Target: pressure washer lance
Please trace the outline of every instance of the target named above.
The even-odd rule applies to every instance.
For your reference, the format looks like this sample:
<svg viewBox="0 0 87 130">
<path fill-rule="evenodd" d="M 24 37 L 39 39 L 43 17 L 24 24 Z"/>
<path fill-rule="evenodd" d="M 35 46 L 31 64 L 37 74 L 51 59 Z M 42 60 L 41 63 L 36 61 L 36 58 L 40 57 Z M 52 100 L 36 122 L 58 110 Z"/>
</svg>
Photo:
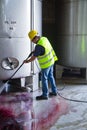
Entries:
<svg viewBox="0 0 87 130">
<path fill-rule="evenodd" d="M 1 88 L 0 86 L 0 95 L 4 89 L 7 85 L 8 81 L 12 79 L 14 75 L 18 72 L 19 69 L 23 66 L 24 62 L 19 66 L 19 67 L 13 74 L 9 79 L 2 82 L 0 84 Z M 26 57 L 26 61 L 29 57 L 32 57 L 30 56 L 34 53 L 32 51 L 27 58 Z"/>
</svg>

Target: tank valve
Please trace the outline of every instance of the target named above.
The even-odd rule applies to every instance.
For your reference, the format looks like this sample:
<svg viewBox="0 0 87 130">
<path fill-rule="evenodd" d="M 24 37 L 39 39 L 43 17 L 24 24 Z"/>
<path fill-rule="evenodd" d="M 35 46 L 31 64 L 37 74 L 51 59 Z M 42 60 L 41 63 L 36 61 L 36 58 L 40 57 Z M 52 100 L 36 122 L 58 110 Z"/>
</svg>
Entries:
<svg viewBox="0 0 87 130">
<path fill-rule="evenodd" d="M 10 57 L 6 57 L 6 58 L 2 60 L 1 64 L 2 68 L 6 69 L 7 70 L 12 70 L 16 68 L 19 64 L 19 62 L 16 58 Z"/>
</svg>

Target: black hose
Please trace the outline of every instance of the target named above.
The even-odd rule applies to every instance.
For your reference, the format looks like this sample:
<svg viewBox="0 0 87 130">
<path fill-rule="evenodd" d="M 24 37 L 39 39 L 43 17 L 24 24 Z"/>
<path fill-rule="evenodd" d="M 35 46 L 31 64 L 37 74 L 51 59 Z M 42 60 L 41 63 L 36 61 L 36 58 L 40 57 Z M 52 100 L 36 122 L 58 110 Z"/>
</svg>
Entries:
<svg viewBox="0 0 87 130">
<path fill-rule="evenodd" d="M 24 62 L 19 66 L 19 67 L 11 76 L 9 79 L 3 81 L 3 83 L 7 83 L 8 81 L 12 79 L 13 76 L 17 73 L 19 69 L 23 66 Z M 33 52 L 31 52 L 26 59 L 27 60 L 30 56 L 31 58 L 31 54 L 32 56 Z"/>
<path fill-rule="evenodd" d="M 79 100 L 67 98 L 61 95 L 59 92 L 60 91 L 64 90 L 65 86 L 61 89 L 56 89 L 58 90 L 57 93 L 60 97 L 64 99 L 69 101 L 78 102 L 87 103 L 87 101 L 81 100 Z"/>
</svg>

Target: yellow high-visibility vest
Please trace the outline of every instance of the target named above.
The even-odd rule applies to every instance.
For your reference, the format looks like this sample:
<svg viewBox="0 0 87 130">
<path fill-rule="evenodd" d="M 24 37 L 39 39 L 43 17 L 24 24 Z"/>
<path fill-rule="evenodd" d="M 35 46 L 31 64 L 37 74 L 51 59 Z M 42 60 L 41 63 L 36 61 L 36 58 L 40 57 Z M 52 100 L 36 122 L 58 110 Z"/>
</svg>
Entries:
<svg viewBox="0 0 87 130">
<path fill-rule="evenodd" d="M 57 56 L 56 56 L 55 52 L 52 47 L 50 43 L 46 37 L 41 37 L 37 44 L 43 46 L 45 48 L 45 52 L 44 55 L 40 56 L 37 57 L 41 68 L 44 69 L 49 67 L 49 66 L 53 65 L 56 60 L 58 60 Z"/>
</svg>

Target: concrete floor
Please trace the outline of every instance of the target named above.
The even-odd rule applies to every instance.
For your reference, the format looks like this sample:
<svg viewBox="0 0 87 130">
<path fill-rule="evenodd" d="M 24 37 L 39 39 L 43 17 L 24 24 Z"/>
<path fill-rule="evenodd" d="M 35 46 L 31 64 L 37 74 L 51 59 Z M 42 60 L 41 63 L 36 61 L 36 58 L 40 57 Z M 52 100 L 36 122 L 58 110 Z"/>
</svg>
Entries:
<svg viewBox="0 0 87 130">
<path fill-rule="evenodd" d="M 87 85 L 83 83 L 75 82 L 77 81 L 69 79 L 67 83 L 67 78 L 66 80 L 60 81 L 58 81 L 57 85 L 58 89 L 58 93 L 62 94 L 61 95 L 61 96 L 58 95 L 57 97 L 50 98 L 47 100 L 40 101 L 36 101 L 35 98 L 36 96 L 41 94 L 41 91 L 39 90 L 29 93 L 30 92 L 25 92 L 19 93 L 21 92 L 6 94 L 8 95 L 1 95 L 0 98 L 0 130 L 7 130 L 5 129 L 12 130 L 56 130 L 87 130 Z M 77 102 L 64 99 L 65 98 L 73 100 L 77 100 L 75 101 Z M 79 78 L 78 81 L 81 81 Z M 62 95 L 64 98 L 61 97 Z"/>
<path fill-rule="evenodd" d="M 87 112 L 86 114 L 87 110 L 87 85 L 67 85 L 65 89 L 61 92 L 59 93 L 61 93 L 63 97 L 73 100 L 82 101 L 80 102 L 68 101 L 67 99 L 68 107 L 69 111 L 68 112 L 66 115 L 62 115 L 56 122 L 54 126 L 50 128 L 52 129 L 49 130 L 68 130 L 66 129 L 71 130 L 87 130 Z"/>
</svg>

